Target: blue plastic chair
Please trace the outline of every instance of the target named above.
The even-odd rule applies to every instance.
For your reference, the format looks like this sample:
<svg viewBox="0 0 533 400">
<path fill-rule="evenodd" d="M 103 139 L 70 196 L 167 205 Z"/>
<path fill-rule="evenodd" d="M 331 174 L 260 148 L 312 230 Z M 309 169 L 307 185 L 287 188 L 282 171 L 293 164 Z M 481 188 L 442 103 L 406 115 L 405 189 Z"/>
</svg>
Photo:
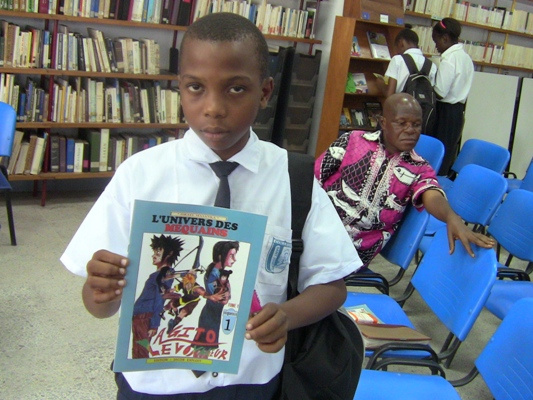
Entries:
<svg viewBox="0 0 533 400">
<path fill-rule="evenodd" d="M 449 254 L 449 249 L 446 228 L 437 231 L 432 243 L 413 276 L 410 283 L 439 320 L 443 323 L 450 332 L 447 339 L 437 356 L 439 361 L 445 361 L 445 367 L 449 366 L 462 341 L 466 338 L 484 305 L 496 278 L 497 261 L 494 249 L 487 249 L 472 245 L 475 257 L 471 257 L 461 245 L 457 245 L 453 254 Z M 415 328 L 405 312 L 395 300 L 384 294 L 348 292 L 345 308 L 365 304 L 385 323 L 403 325 Z M 380 358 L 386 357 L 415 358 L 427 357 L 428 353 L 421 350 L 430 346 L 425 345 L 419 350 L 402 350 L 390 352 L 386 344 L 385 347 L 372 351 L 367 350 L 367 355 L 372 356 L 369 362 L 369 367 Z"/>
<path fill-rule="evenodd" d="M 447 198 L 452 209 L 466 222 L 474 225 L 474 230 L 483 232 L 501 203 L 507 191 L 507 181 L 501 174 L 478 165 L 474 164 L 469 164 L 463 168 L 452 186 L 447 193 Z M 421 242 L 419 248 L 423 254 L 428 247 L 435 232 L 446 224 L 431 215 L 425 235 Z"/>
<path fill-rule="evenodd" d="M 463 145 L 450 170 L 458 176 L 466 165 L 473 164 L 479 165 L 494 171 L 500 174 L 502 174 L 507 166 L 510 158 L 510 153 L 508 149 L 493 143 L 478 139 L 468 139 Z M 446 193 L 455 183 L 449 177 L 443 176 L 438 176 L 439 183 Z"/>
<path fill-rule="evenodd" d="M 0 156 L 9 158 L 11 156 L 16 123 L 16 113 L 13 107 L 0 101 Z M 10 234 L 11 244 L 16 246 L 16 237 L 15 232 L 14 219 L 12 210 L 11 195 L 12 188 L 8 180 L 8 174 L 6 169 L 4 166 L 0 166 L 0 191 L 4 193 Z"/>
<path fill-rule="evenodd" d="M 509 252 L 509 256 L 504 264 L 499 263 L 499 270 L 498 275 L 502 278 L 510 278 L 496 281 L 486 305 L 488 310 L 501 319 L 505 316 L 514 302 L 524 297 L 533 297 L 533 283 L 529 282 L 533 261 L 533 192 L 517 188 L 509 193 L 496 213 L 489 226 L 487 231 L 498 243 L 502 247 Z M 529 267 L 524 271 L 510 268 L 511 260 L 515 257 L 529 262 Z"/>
<path fill-rule="evenodd" d="M 530 335 L 533 330 L 533 299 L 524 299 L 516 303 L 500 325 L 476 360 L 474 368 L 465 378 L 451 382 L 446 381 L 443 377 L 434 375 L 426 375 L 368 370 L 363 370 L 358 385 L 354 400 L 436 400 L 455 400 L 460 398 L 454 386 L 462 386 L 468 384 L 480 374 L 495 400 L 520 400 L 533 399 L 533 342 Z"/>
<path fill-rule="evenodd" d="M 518 189 L 522 189 L 526 190 L 533 191 L 533 158 L 532 158 L 528 167 L 525 174 L 523 179 L 518 179 L 515 173 L 511 172 L 504 172 L 504 176 L 507 177 L 508 187 L 508 192 Z M 510 179 L 508 176 L 513 176 Z"/>
<path fill-rule="evenodd" d="M 422 239 L 430 216 L 426 212 L 420 211 L 411 205 L 409 205 L 398 228 L 381 251 L 380 255 L 386 259 L 390 263 L 399 267 L 397 274 L 390 281 L 382 275 L 374 272 L 370 269 L 350 275 L 346 280 L 347 285 L 351 286 L 368 287 L 374 287 L 385 294 L 389 294 L 389 287 L 398 283 L 402 278 L 409 267 Z"/>
<path fill-rule="evenodd" d="M 439 170 L 443 160 L 445 152 L 445 147 L 441 141 L 431 136 L 421 134 L 417 143 L 414 149 L 416 153 L 423 157 L 431 166 L 435 171 Z"/>
</svg>

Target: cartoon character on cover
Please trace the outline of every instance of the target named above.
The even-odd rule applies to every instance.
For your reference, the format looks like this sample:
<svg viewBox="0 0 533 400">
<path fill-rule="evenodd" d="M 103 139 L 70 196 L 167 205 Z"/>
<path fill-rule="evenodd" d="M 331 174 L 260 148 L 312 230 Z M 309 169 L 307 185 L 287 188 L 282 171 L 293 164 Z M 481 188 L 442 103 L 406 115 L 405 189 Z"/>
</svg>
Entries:
<svg viewBox="0 0 533 400">
<path fill-rule="evenodd" d="M 236 255 L 239 249 L 239 242 L 235 241 L 218 241 L 213 247 L 213 253 L 212 262 L 207 268 L 204 277 L 205 288 L 208 295 L 210 296 L 218 293 L 221 297 L 218 301 L 214 298 L 208 298 L 206 303 L 200 315 L 198 323 L 198 333 L 194 341 L 199 343 L 196 349 L 199 357 L 208 357 L 210 350 L 218 347 L 219 332 L 221 321 L 221 317 L 224 305 L 228 303 L 231 297 L 231 292 L 229 282 L 226 278 L 223 284 L 222 273 L 227 268 L 231 267 L 236 262 Z"/>
<path fill-rule="evenodd" d="M 185 272 L 181 272 L 171 276 L 171 279 L 176 279 L 179 283 L 173 288 L 167 289 L 162 298 L 169 300 L 165 305 L 162 313 L 160 314 L 162 319 L 165 319 L 164 314 L 167 310 L 170 315 L 176 316 L 168 321 L 167 335 L 187 316 L 190 315 L 197 306 L 202 296 L 213 301 L 220 301 L 223 297 L 220 292 L 212 295 L 208 295 L 205 289 L 197 283 L 197 270 L 192 269 Z"/>
<path fill-rule="evenodd" d="M 149 358 L 149 346 L 150 340 L 157 332 L 161 319 L 160 314 L 164 306 L 163 294 L 171 287 L 172 280 L 166 279 L 169 275 L 174 273 L 172 266 L 178 258 L 183 248 L 184 243 L 181 239 L 170 236 L 161 235 L 156 237 L 155 234 L 151 240 L 151 247 L 153 251 L 152 260 L 152 264 L 156 267 L 156 271 L 150 274 L 141 293 L 135 302 L 133 311 L 132 326 L 133 339 L 132 352 L 132 358 Z"/>
</svg>

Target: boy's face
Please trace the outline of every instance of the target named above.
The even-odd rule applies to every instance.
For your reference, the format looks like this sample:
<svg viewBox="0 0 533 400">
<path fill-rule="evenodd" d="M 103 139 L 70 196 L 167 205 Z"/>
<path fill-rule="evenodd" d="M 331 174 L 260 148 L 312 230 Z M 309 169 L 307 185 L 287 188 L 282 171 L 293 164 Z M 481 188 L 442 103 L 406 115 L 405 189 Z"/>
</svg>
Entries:
<svg viewBox="0 0 533 400">
<path fill-rule="evenodd" d="M 186 121 L 203 142 L 225 161 L 240 151 L 248 141 L 250 129 L 260 108 L 265 108 L 273 89 L 272 78 L 261 80 L 258 60 L 252 48 L 253 42 L 249 40 L 234 42 L 211 42 L 188 38 L 181 55 L 179 82 L 181 103 Z"/>
</svg>

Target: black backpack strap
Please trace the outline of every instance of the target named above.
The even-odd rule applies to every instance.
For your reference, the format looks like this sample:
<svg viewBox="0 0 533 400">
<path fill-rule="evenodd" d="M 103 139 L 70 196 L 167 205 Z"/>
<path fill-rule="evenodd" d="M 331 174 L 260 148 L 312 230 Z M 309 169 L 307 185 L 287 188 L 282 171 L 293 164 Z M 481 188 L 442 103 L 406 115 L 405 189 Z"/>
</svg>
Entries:
<svg viewBox="0 0 533 400">
<path fill-rule="evenodd" d="M 302 233 L 306 218 L 311 207 L 311 203 L 314 174 L 314 164 L 315 160 L 313 156 L 299 153 L 288 152 L 288 163 L 291 191 L 291 202 L 292 222 L 291 226 L 292 232 L 292 252 L 289 269 L 288 294 L 288 299 L 297 296 L 297 287 L 299 267 L 299 260 L 304 248 L 304 244 L 302 238 Z"/>
<path fill-rule="evenodd" d="M 432 65 L 433 64 L 432 61 L 427 58 L 426 58 L 423 65 L 422 70 L 421 68 L 420 73 L 428 77 L 430 73 Z"/>
<path fill-rule="evenodd" d="M 402 54 L 401 56 L 406 64 L 409 71 L 410 76 L 411 75 L 419 72 L 419 71 L 414 60 L 410 54 Z"/>
</svg>

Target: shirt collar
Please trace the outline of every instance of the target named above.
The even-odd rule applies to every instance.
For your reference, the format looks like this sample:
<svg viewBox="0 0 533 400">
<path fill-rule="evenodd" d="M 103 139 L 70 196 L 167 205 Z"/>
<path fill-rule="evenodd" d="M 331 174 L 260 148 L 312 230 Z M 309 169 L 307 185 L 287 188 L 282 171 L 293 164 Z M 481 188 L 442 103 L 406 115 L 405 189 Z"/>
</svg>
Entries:
<svg viewBox="0 0 533 400">
<path fill-rule="evenodd" d="M 183 138 L 178 140 L 184 140 L 187 148 L 188 159 L 192 161 L 204 164 L 220 161 L 220 157 L 202 141 L 192 129 L 188 129 Z M 231 157 L 228 161 L 238 162 L 240 165 L 254 173 L 257 173 L 259 169 L 260 157 L 260 143 L 259 139 L 253 130 L 250 128 L 250 136 L 244 148 L 238 153 Z"/>
<path fill-rule="evenodd" d="M 463 49 L 463 45 L 462 43 L 458 43 L 451 46 L 440 55 L 443 57 L 445 57 L 457 51 L 459 51 Z"/>
<path fill-rule="evenodd" d="M 384 143 L 383 144 L 382 131 L 380 130 L 377 131 L 364 133 L 363 136 L 366 140 L 370 141 L 377 142 L 384 152 L 386 152 L 386 149 Z M 402 159 L 413 159 L 415 152 L 414 154 L 414 149 L 410 151 L 405 151 L 398 154 Z"/>
</svg>

